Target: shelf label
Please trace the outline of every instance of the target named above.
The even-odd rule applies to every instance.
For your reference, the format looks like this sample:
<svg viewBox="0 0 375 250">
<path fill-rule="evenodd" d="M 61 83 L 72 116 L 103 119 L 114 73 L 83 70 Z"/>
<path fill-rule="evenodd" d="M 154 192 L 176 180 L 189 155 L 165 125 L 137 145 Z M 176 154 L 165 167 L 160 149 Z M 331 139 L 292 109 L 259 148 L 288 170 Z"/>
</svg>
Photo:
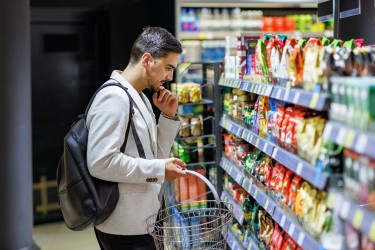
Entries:
<svg viewBox="0 0 375 250">
<path fill-rule="evenodd" d="M 334 203 L 335 199 L 335 195 L 333 193 L 329 193 L 327 201 L 327 205 L 329 208 L 333 208 Z"/>
<path fill-rule="evenodd" d="M 269 205 L 269 200 L 267 199 L 264 205 L 264 209 L 267 210 Z"/>
<path fill-rule="evenodd" d="M 284 101 L 288 101 L 289 95 L 289 91 L 290 93 L 289 89 L 286 89 L 284 95 L 283 99 Z"/>
<path fill-rule="evenodd" d="M 296 91 L 294 96 L 293 101 L 294 104 L 298 104 L 300 100 L 300 92 Z"/>
<path fill-rule="evenodd" d="M 362 223 L 364 217 L 364 213 L 361 209 L 357 209 L 357 210 L 354 215 L 353 219 L 352 224 L 354 228 L 359 229 Z"/>
<path fill-rule="evenodd" d="M 258 94 L 258 90 L 259 86 L 258 84 L 255 84 L 254 92 Z"/>
<path fill-rule="evenodd" d="M 256 199 L 258 194 L 258 189 L 255 189 L 254 196 L 253 194 L 254 199 Z"/>
<path fill-rule="evenodd" d="M 371 225 L 369 233 L 369 239 L 374 242 L 375 240 L 375 222 L 374 220 L 371 224 Z"/>
<path fill-rule="evenodd" d="M 281 93 L 281 89 L 278 89 L 276 96 L 276 98 L 274 98 L 280 100 Z"/>
<path fill-rule="evenodd" d="M 297 169 L 296 168 L 296 173 L 297 175 L 301 175 L 303 167 L 303 163 L 302 162 L 298 162 Z"/>
<path fill-rule="evenodd" d="M 319 93 L 314 93 L 312 96 L 309 106 L 311 109 L 315 109 L 317 106 L 319 98 Z"/>
<path fill-rule="evenodd" d="M 349 130 L 347 133 L 345 143 L 345 147 L 350 148 L 352 148 L 355 136 L 355 132 L 353 130 Z"/>
<path fill-rule="evenodd" d="M 278 152 L 278 148 L 276 147 L 274 147 L 272 154 L 272 158 L 275 159 L 276 159 L 276 157 Z"/>
<path fill-rule="evenodd" d="M 350 209 L 350 203 L 348 201 L 344 201 L 344 203 L 341 210 L 340 211 L 340 216 L 345 220 L 347 219 Z"/>
<path fill-rule="evenodd" d="M 256 141 L 255 145 L 258 149 L 259 146 L 260 138 L 258 137 Z"/>
<path fill-rule="evenodd" d="M 295 230 L 295 226 L 293 222 L 290 224 L 290 226 L 288 232 L 288 233 L 292 238 L 293 236 L 293 234 Z"/>
<path fill-rule="evenodd" d="M 253 135 L 254 134 L 251 134 L 250 137 L 249 141 L 252 145 Z"/>
<path fill-rule="evenodd" d="M 267 141 L 264 145 L 263 150 L 263 152 L 267 152 L 268 144 L 268 143 Z"/>
<path fill-rule="evenodd" d="M 284 228 L 286 220 L 286 216 L 283 214 L 280 222 L 280 226 L 283 228 Z"/>
<path fill-rule="evenodd" d="M 251 250 L 252 248 L 253 243 L 251 239 L 248 247 L 247 250 Z"/>
<path fill-rule="evenodd" d="M 303 242 L 305 237 L 305 233 L 304 232 L 300 232 L 297 243 L 298 243 L 299 246 L 303 246 Z"/>
<path fill-rule="evenodd" d="M 253 82 L 251 85 L 250 92 L 253 93 L 254 93 L 254 89 L 255 85 Z"/>
<path fill-rule="evenodd" d="M 345 144 L 346 133 L 346 129 L 344 128 L 340 128 L 336 139 L 337 144 L 341 145 L 345 145 L 344 142 Z"/>
<path fill-rule="evenodd" d="M 264 97 L 266 94 L 267 86 L 263 86 L 262 89 L 261 95 L 262 94 Z"/>
<path fill-rule="evenodd" d="M 368 142 L 368 138 L 367 136 L 363 134 L 359 134 L 355 147 L 356 151 L 359 153 L 364 153 L 366 150 Z"/>
<path fill-rule="evenodd" d="M 241 174 L 236 171 L 236 179 L 235 179 L 238 184 L 241 184 L 242 178 Z"/>
<path fill-rule="evenodd" d="M 331 123 L 327 123 L 324 129 L 323 136 L 323 138 L 330 139 L 331 137 L 332 132 L 333 128 L 333 127 Z"/>
<path fill-rule="evenodd" d="M 243 86 L 242 89 L 246 91 L 248 90 L 249 83 L 250 82 L 247 81 L 243 82 Z"/>
</svg>

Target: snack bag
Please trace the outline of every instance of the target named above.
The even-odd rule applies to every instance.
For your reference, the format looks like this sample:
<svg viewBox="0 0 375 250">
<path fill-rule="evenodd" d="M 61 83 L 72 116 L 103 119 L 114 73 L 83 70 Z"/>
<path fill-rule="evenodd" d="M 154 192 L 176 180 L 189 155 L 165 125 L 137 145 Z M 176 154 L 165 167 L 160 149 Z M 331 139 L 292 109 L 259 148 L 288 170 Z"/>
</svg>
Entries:
<svg viewBox="0 0 375 250">
<path fill-rule="evenodd" d="M 263 40 L 259 39 L 257 43 L 256 50 L 256 55 L 255 59 L 256 63 L 256 74 L 261 75 L 268 76 L 268 65 L 267 60 L 266 45 Z"/>
<path fill-rule="evenodd" d="M 282 47 L 283 47 L 278 37 L 274 36 L 269 41 L 266 47 L 267 57 L 268 66 L 269 72 L 269 76 L 273 77 L 277 74 L 280 62 L 282 51 Z"/>
<path fill-rule="evenodd" d="M 284 204 L 288 204 L 288 199 L 290 195 L 290 188 L 292 180 L 292 179 L 294 175 L 293 171 L 292 171 L 288 169 L 284 177 L 282 187 L 281 195 L 281 199 Z"/>
<path fill-rule="evenodd" d="M 299 45 L 298 45 L 296 45 L 293 50 L 291 54 L 290 53 L 288 68 L 288 79 L 290 80 L 293 87 L 300 86 L 303 80 L 304 57 L 303 50 Z"/>
<path fill-rule="evenodd" d="M 260 96 L 259 98 L 258 107 L 258 117 L 257 115 L 259 130 L 259 135 L 262 137 L 266 137 L 267 133 L 267 113 L 269 109 L 268 100 L 268 98 L 264 96 Z"/>
<path fill-rule="evenodd" d="M 298 193 L 303 180 L 302 180 L 300 176 L 296 175 L 294 175 L 294 176 L 291 183 L 289 192 L 288 205 L 293 211 L 295 208 L 295 200 Z"/>
</svg>

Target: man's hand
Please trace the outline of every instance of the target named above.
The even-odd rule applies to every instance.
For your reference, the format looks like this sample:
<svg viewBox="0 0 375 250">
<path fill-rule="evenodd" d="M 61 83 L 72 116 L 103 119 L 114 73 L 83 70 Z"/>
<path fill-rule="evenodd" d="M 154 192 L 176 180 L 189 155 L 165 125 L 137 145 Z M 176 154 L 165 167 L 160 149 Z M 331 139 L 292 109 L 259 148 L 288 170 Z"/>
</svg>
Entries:
<svg viewBox="0 0 375 250">
<path fill-rule="evenodd" d="M 165 115 L 173 117 L 176 113 L 178 105 L 178 96 L 161 86 L 160 88 L 159 95 L 156 91 L 152 97 L 154 105 L 158 108 L 161 109 L 159 110 L 165 114 Z"/>
<path fill-rule="evenodd" d="M 167 158 L 165 162 L 165 179 L 171 181 L 178 178 L 186 176 L 186 173 L 182 170 L 186 170 L 186 165 L 181 159 L 175 158 Z"/>
</svg>

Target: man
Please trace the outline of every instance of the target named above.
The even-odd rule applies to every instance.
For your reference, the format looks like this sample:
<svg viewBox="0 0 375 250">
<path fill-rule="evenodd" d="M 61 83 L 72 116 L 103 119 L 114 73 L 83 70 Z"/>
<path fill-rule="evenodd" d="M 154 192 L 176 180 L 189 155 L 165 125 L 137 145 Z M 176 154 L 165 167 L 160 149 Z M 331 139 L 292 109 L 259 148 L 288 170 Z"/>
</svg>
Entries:
<svg viewBox="0 0 375 250">
<path fill-rule="evenodd" d="M 87 115 L 87 124 L 89 132 L 88 140 L 87 159 L 90 172 L 94 177 L 118 183 L 120 196 L 117 206 L 108 219 L 94 229 L 101 248 L 107 250 L 122 249 L 154 249 L 155 247 L 152 237 L 148 234 L 146 220 L 150 216 L 157 213 L 160 208 L 158 193 L 163 182 L 185 176 L 185 164 L 182 160 L 175 158 L 168 158 L 173 142 L 181 123 L 181 119 L 176 112 L 178 105 L 178 97 L 162 86 L 166 81 L 172 80 L 173 72 L 177 65 L 179 55 L 182 51 L 181 45 L 176 38 L 163 28 L 155 27 L 146 27 L 134 42 L 131 52 L 129 63 L 124 71 L 113 71 L 111 78 L 108 82 L 118 82 L 128 89 L 129 93 L 133 100 L 134 113 L 132 120 L 143 147 L 146 159 L 140 158 L 132 130 L 130 130 L 124 153 L 119 150 L 123 143 L 129 119 L 129 98 L 123 89 L 116 86 L 106 87 L 97 94 Z M 147 88 L 151 89 L 156 92 L 152 97 L 153 104 L 161 110 L 158 126 L 150 103 L 142 91 Z"/>
</svg>

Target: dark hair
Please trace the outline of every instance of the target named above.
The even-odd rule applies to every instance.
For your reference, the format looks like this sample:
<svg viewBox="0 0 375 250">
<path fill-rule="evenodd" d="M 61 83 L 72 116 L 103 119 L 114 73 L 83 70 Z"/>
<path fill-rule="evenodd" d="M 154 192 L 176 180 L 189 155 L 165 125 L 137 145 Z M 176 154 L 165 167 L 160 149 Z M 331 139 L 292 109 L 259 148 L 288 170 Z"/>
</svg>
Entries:
<svg viewBox="0 0 375 250">
<path fill-rule="evenodd" d="M 145 27 L 142 32 L 137 38 L 133 44 L 130 56 L 130 60 L 129 62 L 133 64 L 138 62 L 143 54 L 149 52 L 155 59 L 168 56 L 169 53 L 173 53 L 182 54 L 182 47 L 179 41 L 169 32 L 165 29 L 160 27 Z"/>
</svg>

